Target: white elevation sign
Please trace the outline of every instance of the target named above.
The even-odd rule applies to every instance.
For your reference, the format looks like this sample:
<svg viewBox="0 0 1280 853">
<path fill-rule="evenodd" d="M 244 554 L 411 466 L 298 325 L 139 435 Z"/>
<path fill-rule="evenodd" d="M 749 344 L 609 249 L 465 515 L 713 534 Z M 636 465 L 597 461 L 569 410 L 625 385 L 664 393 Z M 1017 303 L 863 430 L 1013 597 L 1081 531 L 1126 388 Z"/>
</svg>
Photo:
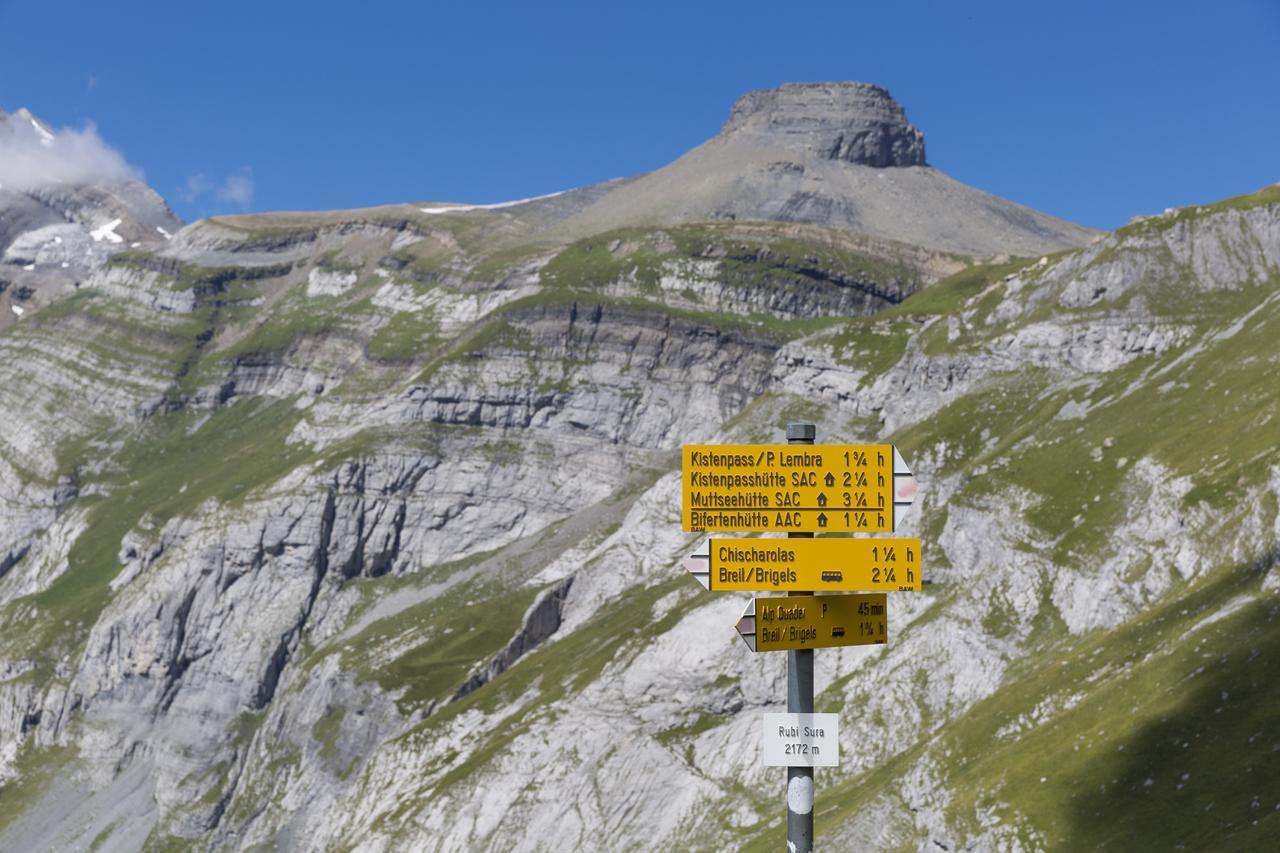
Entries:
<svg viewBox="0 0 1280 853">
<path fill-rule="evenodd" d="M 800 713 L 768 713 L 763 715 L 763 736 L 762 741 L 765 766 L 839 766 L 838 715 L 831 713 L 804 714 Z"/>
</svg>

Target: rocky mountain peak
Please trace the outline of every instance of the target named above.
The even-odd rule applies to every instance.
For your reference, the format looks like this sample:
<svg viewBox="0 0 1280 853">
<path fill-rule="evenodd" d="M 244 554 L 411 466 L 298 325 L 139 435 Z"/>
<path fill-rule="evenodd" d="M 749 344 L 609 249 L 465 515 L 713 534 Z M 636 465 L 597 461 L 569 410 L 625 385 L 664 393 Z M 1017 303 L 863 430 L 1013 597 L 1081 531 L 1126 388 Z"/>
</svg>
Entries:
<svg viewBox="0 0 1280 853">
<path fill-rule="evenodd" d="M 50 127 L 24 107 L 11 114 L 0 109 L 0 139 L 7 138 L 34 138 L 46 147 L 52 144 L 54 133 Z"/>
<path fill-rule="evenodd" d="M 884 88 L 873 84 L 857 82 L 786 84 L 774 89 L 749 91 L 735 102 L 720 135 L 757 137 L 764 143 L 798 150 L 811 157 L 835 160 L 879 168 L 926 165 L 923 133 L 908 122 L 902 107 Z"/>
</svg>

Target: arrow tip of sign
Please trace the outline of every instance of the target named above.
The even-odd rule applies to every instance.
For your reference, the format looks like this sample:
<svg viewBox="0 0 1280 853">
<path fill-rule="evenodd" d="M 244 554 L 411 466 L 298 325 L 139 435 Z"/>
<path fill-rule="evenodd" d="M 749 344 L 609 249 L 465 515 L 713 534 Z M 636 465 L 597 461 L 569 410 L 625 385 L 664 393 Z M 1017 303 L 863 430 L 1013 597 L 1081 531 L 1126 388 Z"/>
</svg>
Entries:
<svg viewBox="0 0 1280 853">
<path fill-rule="evenodd" d="M 740 636 L 753 653 L 757 650 L 756 639 L 756 601 L 753 597 L 749 601 L 735 627 Z"/>
<path fill-rule="evenodd" d="M 752 651 L 756 652 L 755 617 L 744 615 L 737 623 L 735 627 L 740 636 Z"/>
</svg>

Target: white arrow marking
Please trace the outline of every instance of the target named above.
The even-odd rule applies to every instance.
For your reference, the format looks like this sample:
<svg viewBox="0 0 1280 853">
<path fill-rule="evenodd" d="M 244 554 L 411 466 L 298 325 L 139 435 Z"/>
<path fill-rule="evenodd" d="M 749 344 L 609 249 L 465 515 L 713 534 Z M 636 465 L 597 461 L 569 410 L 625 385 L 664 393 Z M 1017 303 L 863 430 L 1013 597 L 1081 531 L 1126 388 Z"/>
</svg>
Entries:
<svg viewBox="0 0 1280 853">
<path fill-rule="evenodd" d="M 705 589 L 709 590 L 709 558 L 710 540 L 708 539 L 702 542 L 688 558 L 684 561 L 684 565 L 687 570 Z"/>
<path fill-rule="evenodd" d="M 753 597 L 748 604 L 736 625 L 737 631 L 753 653 L 756 651 L 756 602 Z"/>
</svg>

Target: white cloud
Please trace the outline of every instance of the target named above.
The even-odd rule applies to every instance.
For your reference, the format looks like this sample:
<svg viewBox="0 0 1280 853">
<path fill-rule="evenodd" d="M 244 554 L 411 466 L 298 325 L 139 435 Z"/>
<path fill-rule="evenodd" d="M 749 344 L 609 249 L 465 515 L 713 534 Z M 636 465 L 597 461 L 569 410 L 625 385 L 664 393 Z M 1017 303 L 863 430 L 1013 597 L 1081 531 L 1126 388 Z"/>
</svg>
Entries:
<svg viewBox="0 0 1280 853">
<path fill-rule="evenodd" d="M 186 183 L 179 193 L 183 200 L 192 204 L 200 197 L 211 194 L 217 201 L 232 203 L 242 209 L 247 209 L 252 202 L 255 186 L 250 168 L 246 167 L 237 172 L 227 176 L 221 183 L 216 183 L 203 173 L 197 173 L 188 177 Z"/>
<path fill-rule="evenodd" d="M 202 173 L 198 173 L 188 177 L 185 186 L 179 191 L 179 195 L 188 203 L 194 202 L 198 197 L 210 191 L 213 187 L 212 182 Z"/>
<path fill-rule="evenodd" d="M 121 154 L 102 140 L 91 123 L 80 129 L 64 128 L 51 135 L 21 111 L 7 116 L 0 123 L 0 184 L 12 189 L 27 190 L 58 183 L 75 184 L 108 183 L 125 179 L 142 180 L 141 173 L 125 161 Z"/>
<path fill-rule="evenodd" d="M 246 168 L 239 173 L 228 176 L 224 183 L 215 193 L 216 197 L 220 200 L 234 203 L 245 209 L 251 204 L 255 189 L 251 171 Z"/>
</svg>

